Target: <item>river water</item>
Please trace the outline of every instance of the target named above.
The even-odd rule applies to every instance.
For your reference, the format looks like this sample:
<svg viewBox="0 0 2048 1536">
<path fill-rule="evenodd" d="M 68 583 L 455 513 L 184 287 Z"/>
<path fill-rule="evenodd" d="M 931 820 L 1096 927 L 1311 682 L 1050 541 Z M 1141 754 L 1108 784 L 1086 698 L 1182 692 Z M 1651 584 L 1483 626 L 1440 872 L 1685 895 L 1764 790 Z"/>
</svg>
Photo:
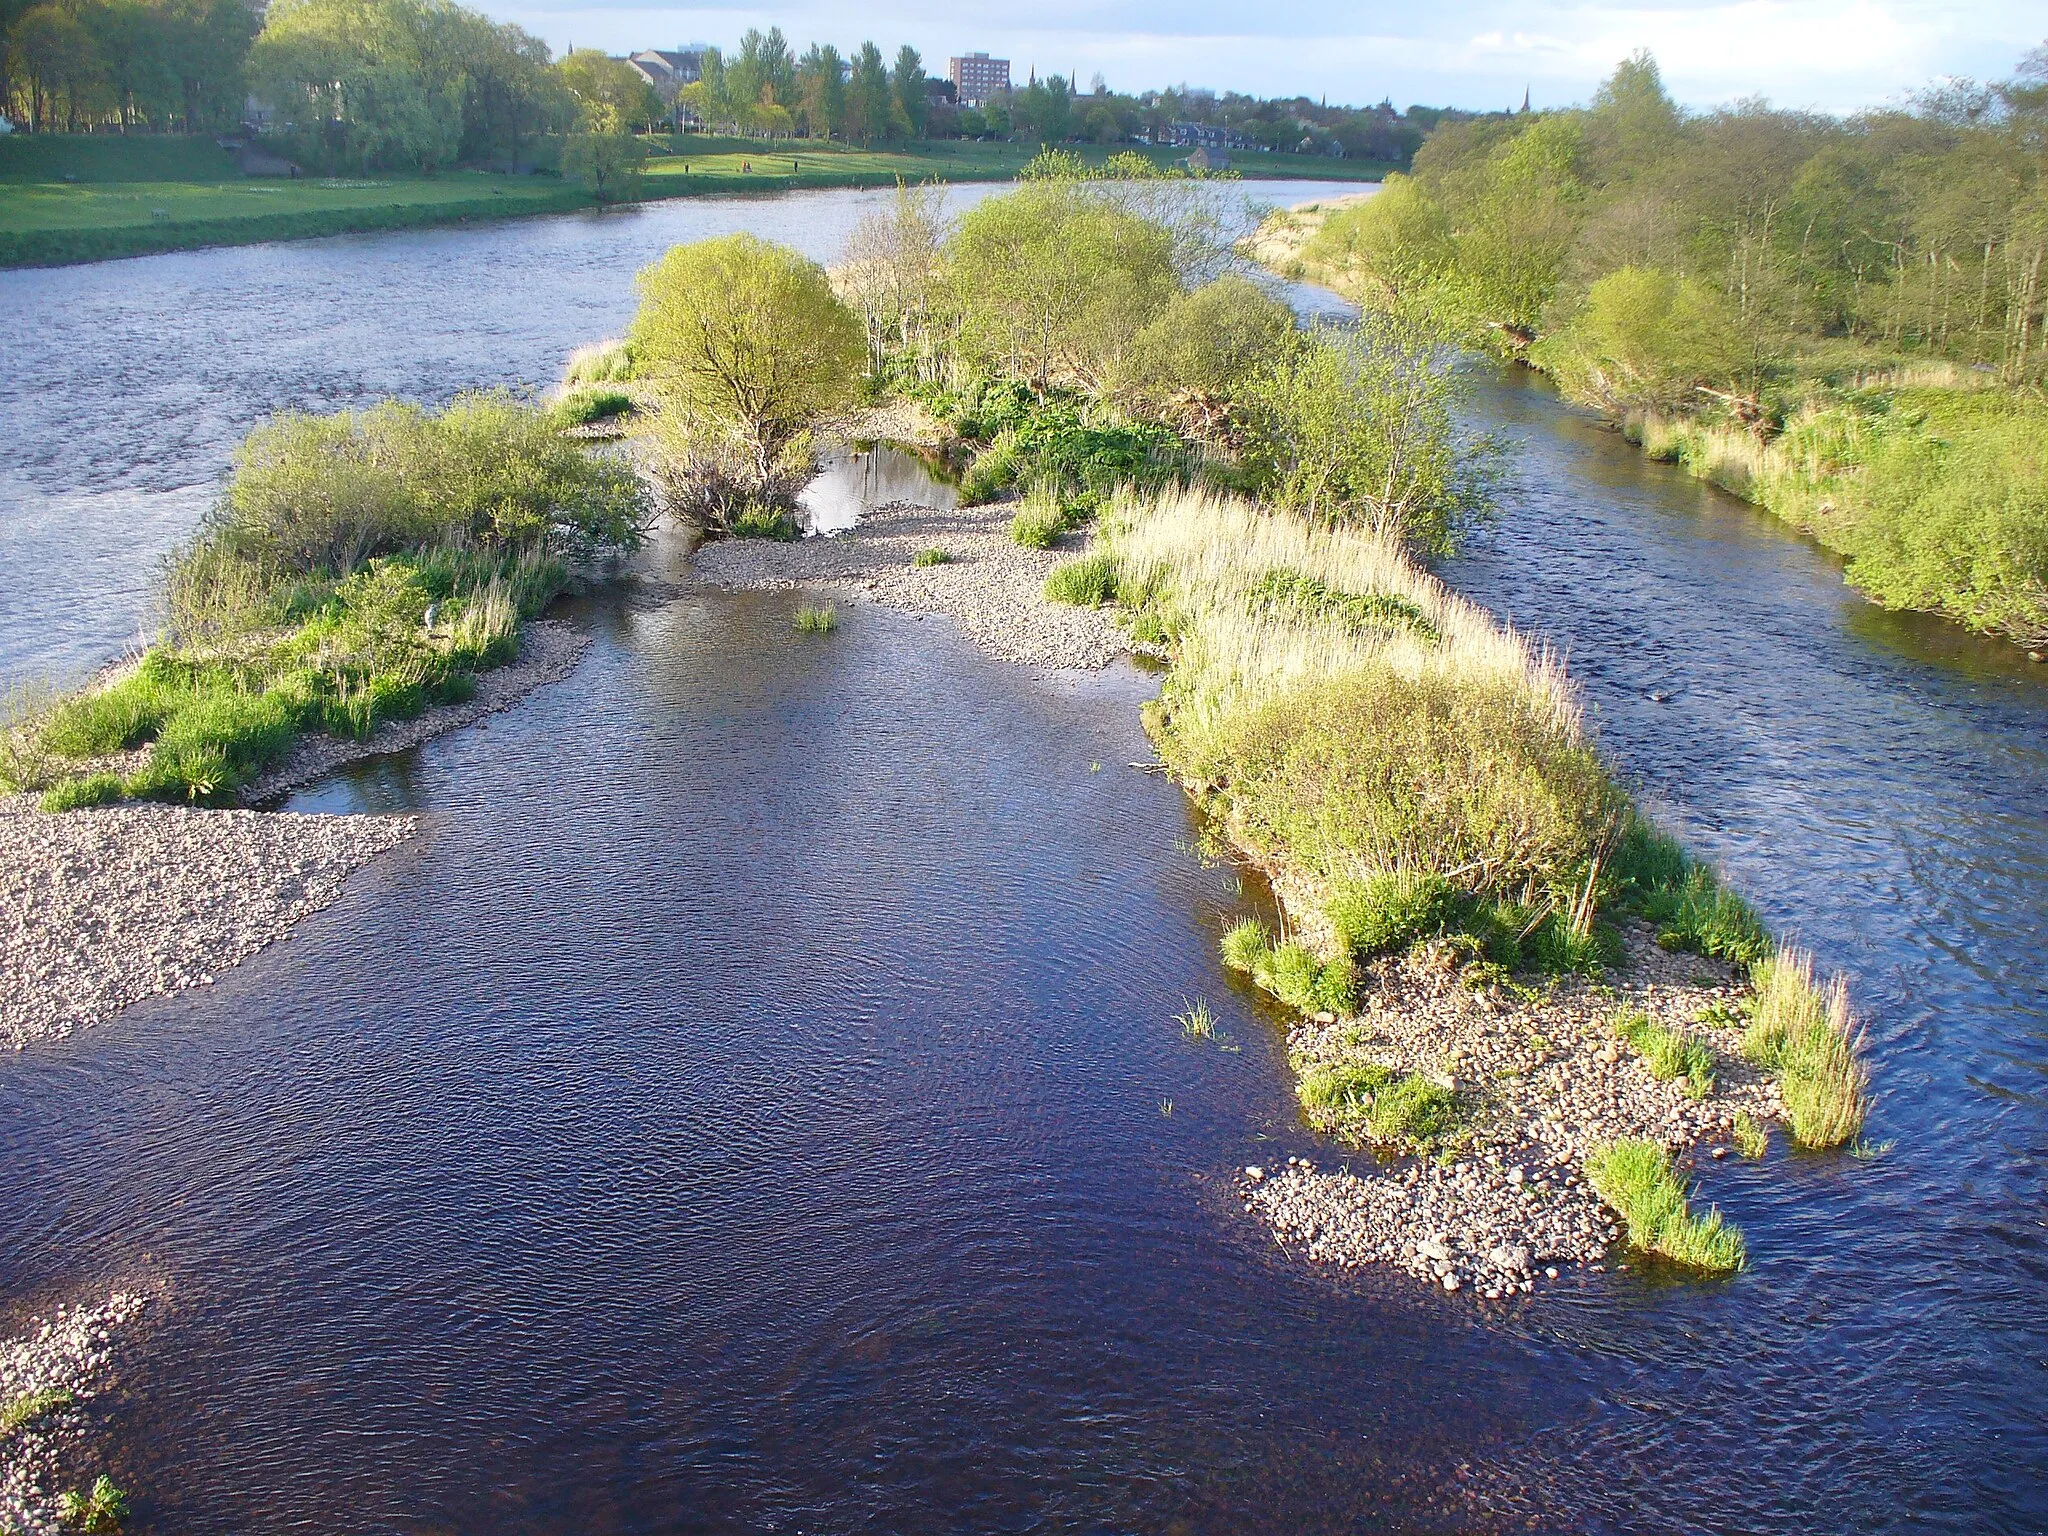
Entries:
<svg viewBox="0 0 2048 1536">
<path fill-rule="evenodd" d="M 1500 526 L 1446 571 L 1458 585 L 1569 654 L 1610 753 L 1663 818 L 1852 980 L 1871 1027 L 1881 1154 L 1711 1167 L 1705 1192 L 1747 1228 L 1756 1267 L 1722 1286 L 1585 1275 L 1498 1316 L 1392 1279 L 1333 1280 L 1276 1254 L 1229 1199 L 1231 1168 L 1322 1149 L 1295 1119 L 1273 1022 L 1217 968 L 1215 935 L 1246 906 L 1228 871 L 1205 866 L 1180 792 L 1139 772 L 1141 674 L 1041 683 L 977 655 L 941 622 L 858 607 L 824 640 L 792 634 L 797 594 L 724 595 L 660 582 L 576 610 L 595 642 L 579 673 L 491 723 L 317 785 L 298 807 L 421 810 L 425 833 L 280 946 L 201 993 L 142 1005 L 101 1030 L 0 1063 L 0 1303 L 23 1310 L 101 1279 L 144 1273 L 166 1293 L 118 1414 L 109 1465 L 138 1494 L 135 1530 L 352 1532 L 1685 1530 L 2030 1531 L 2048 1527 L 2048 979 L 2048 686 L 2013 653 L 1861 603 L 1815 549 L 1509 378 L 1484 387 L 1482 413 L 1525 438 L 1524 473 Z M 10 428 L 0 502 L 0 672 L 75 675 L 134 634 L 152 559 L 192 525 L 237 434 L 266 409 L 551 377 L 572 345 L 624 323 L 630 271 L 670 240 L 744 226 L 830 255 L 862 196 L 823 194 L 0 274 L 0 407 Z M 1216 1006 L 1227 1045 L 1187 1042 L 1169 1016 L 1194 996 Z M 648 574 L 682 580 L 677 555 L 657 548 Z"/>
</svg>

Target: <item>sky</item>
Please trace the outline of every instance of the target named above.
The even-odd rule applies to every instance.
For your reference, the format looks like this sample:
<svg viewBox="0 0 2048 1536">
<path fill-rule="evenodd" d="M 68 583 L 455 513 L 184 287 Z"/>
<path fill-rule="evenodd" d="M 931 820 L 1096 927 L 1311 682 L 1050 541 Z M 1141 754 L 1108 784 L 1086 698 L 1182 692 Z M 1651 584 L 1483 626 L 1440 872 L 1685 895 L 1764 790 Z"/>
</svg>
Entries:
<svg viewBox="0 0 2048 1536">
<path fill-rule="evenodd" d="M 1263 5 L 1242 0 L 1037 0 L 999 5 L 883 0 L 857 7 L 802 0 L 772 10 L 745 3 L 680 6 L 657 0 L 481 0 L 480 9 L 525 27 L 561 51 L 571 44 L 616 52 L 704 41 L 730 48 L 748 27 L 779 25 L 799 50 L 813 40 L 855 45 L 872 37 L 891 56 L 902 41 L 920 49 L 929 72 L 943 75 L 948 57 L 975 49 L 1010 58 L 1020 83 L 1032 68 L 1132 92 L 1180 83 L 1265 96 L 1304 94 L 1362 106 L 1383 99 L 1480 109 L 1519 105 L 1526 88 L 1537 108 L 1583 102 L 1618 60 L 1640 46 L 1653 50 L 1674 97 L 1696 108 L 1762 95 L 1779 106 L 1843 112 L 1886 104 L 1942 77 L 2006 78 L 2022 53 L 2048 39 L 2048 6 L 2033 0 L 1647 0 L 1632 4 L 1582 0 L 1292 0 Z"/>
</svg>

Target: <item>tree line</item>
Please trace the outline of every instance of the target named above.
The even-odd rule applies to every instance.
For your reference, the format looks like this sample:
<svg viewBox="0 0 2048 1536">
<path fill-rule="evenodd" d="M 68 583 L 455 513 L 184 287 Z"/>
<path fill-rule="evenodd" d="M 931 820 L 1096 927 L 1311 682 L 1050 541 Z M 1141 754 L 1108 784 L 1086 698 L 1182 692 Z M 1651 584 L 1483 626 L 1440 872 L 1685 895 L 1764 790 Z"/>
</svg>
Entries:
<svg viewBox="0 0 2048 1536">
<path fill-rule="evenodd" d="M 1166 141 L 1175 123 L 1220 127 L 1262 148 L 1345 154 L 1404 164 L 1432 125 L 1472 116 L 1419 107 L 1332 108 L 1303 98 L 1266 100 L 1179 87 L 1133 95 L 1110 92 L 1099 78 L 1087 93 L 1059 74 L 1032 80 L 979 106 L 962 106 L 909 44 L 889 55 L 871 40 L 847 52 L 823 42 L 798 52 L 778 28 L 748 30 L 734 51 L 704 50 L 700 79 L 667 100 L 629 62 L 581 49 L 557 61 L 541 38 L 445 0 L 162 0 L 0 0 L 0 100 L 11 119 L 28 131 L 215 132 L 237 128 L 252 94 L 290 134 L 292 152 L 330 167 L 434 169 L 456 163 L 517 163 L 537 134 L 671 128 L 682 119 L 729 133 L 879 144 L 952 137 L 1016 138 L 1032 143 Z"/>
<path fill-rule="evenodd" d="M 2048 373 L 2041 334 L 2048 224 L 2048 47 L 2000 84 L 1951 83 L 1904 106 L 1841 119 L 1749 102 L 1700 115 L 1680 111 L 1664 90 L 1654 58 L 1640 53 L 1620 66 L 1587 108 L 1444 125 L 1421 146 L 1410 178 L 1391 178 L 1380 197 L 1327 223 L 1311 252 L 1383 308 L 1426 303 L 1493 348 L 1550 367 L 1581 395 L 1614 408 L 1729 408 L 1753 423 L 1785 414 L 1813 369 L 1912 353 L 1994 371 L 2014 384 Z"/>
</svg>

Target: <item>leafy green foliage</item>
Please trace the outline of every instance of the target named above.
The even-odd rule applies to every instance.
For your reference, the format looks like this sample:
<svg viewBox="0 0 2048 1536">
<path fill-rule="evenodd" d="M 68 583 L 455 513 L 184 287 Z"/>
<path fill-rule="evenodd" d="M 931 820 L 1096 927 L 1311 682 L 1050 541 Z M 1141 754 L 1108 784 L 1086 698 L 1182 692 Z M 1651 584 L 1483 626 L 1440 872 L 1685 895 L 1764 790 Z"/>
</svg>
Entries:
<svg viewBox="0 0 2048 1536">
<path fill-rule="evenodd" d="M 1457 408 L 1465 387 L 1462 373 L 1445 365 L 1442 338 L 1433 328 L 1402 316 L 1384 314 L 1355 330 L 1318 329 L 1275 356 L 1245 391 L 1254 431 L 1247 459 L 1259 483 L 1280 504 L 1323 522 L 1352 522 L 1429 554 L 1448 553 L 1468 530 L 1493 516 L 1504 463 L 1505 444 L 1491 435 L 1467 431 L 1458 423 Z"/>
<path fill-rule="evenodd" d="M 239 448 L 230 482 L 204 525 L 200 542 L 181 558 L 172 578 L 173 623 L 184 624 L 231 598 L 238 584 L 264 586 L 319 572 L 347 573 L 373 557 L 437 544 L 516 550 L 553 548 L 581 556 L 636 547 L 647 510 L 633 470 L 563 439 L 549 413 L 499 393 L 464 395 L 439 414 L 395 401 L 326 416 L 285 413 L 257 428 Z"/>
<path fill-rule="evenodd" d="M 595 122 L 589 129 L 569 135 L 562 149 L 561 170 L 565 178 L 582 183 L 599 205 L 631 200 L 639 194 L 648 158 L 647 148 L 640 138 L 614 119 Z"/>
<path fill-rule="evenodd" d="M 1233 400 L 1273 355 L 1291 342 L 1295 320 L 1288 307 L 1249 279 L 1232 275 L 1172 296 L 1159 313 L 1137 333 L 1114 381 L 1117 392 L 1158 411 L 1187 398 Z"/>
<path fill-rule="evenodd" d="M 82 1532 L 103 1533 L 118 1531 L 128 1517 L 129 1509 L 126 1496 L 104 1473 L 87 1493 L 67 1489 L 58 1500 L 59 1518 L 65 1525 Z"/>
<path fill-rule="evenodd" d="M 1587 1178 L 1601 1198 L 1623 1217 L 1631 1244 L 1661 1254 L 1679 1264 L 1714 1274 L 1735 1273 L 1746 1265 L 1746 1247 L 1741 1232 L 1713 1209 L 1704 1218 L 1693 1215 L 1685 1188 L 1678 1181 L 1667 1152 L 1653 1141 L 1626 1138 L 1594 1152 L 1586 1159 Z"/>
<path fill-rule="evenodd" d="M 1028 380 L 1039 388 L 1058 382 L 1099 388 L 1113 377 L 1139 331 L 1180 289 L 1169 231 L 1099 195 L 1088 184 L 1066 179 L 1026 181 L 1015 193 L 985 200 L 962 216 L 946 251 L 964 353 L 995 372 Z"/>
<path fill-rule="evenodd" d="M 652 383 L 661 401 L 665 451 L 672 462 L 703 456 L 731 461 L 750 477 L 745 489 L 758 495 L 791 453 L 803 454 L 805 436 L 821 415 L 853 400 L 867 351 L 861 323 L 835 293 L 823 269 L 795 251 L 742 233 L 675 247 L 637 276 L 642 302 L 631 332 L 641 376 Z"/>
</svg>

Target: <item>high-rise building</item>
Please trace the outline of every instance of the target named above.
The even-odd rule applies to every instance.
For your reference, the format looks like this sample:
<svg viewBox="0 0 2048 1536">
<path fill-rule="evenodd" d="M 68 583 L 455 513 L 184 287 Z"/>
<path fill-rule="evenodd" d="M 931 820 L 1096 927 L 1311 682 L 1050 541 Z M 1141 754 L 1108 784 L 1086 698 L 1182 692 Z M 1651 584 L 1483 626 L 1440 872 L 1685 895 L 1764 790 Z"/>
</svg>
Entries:
<svg viewBox="0 0 2048 1536">
<path fill-rule="evenodd" d="M 950 59 L 950 75 L 956 89 L 957 100 L 962 107 L 979 107 L 996 95 L 1008 92 L 1010 88 L 1010 60 L 992 58 L 984 51 Z"/>
</svg>

